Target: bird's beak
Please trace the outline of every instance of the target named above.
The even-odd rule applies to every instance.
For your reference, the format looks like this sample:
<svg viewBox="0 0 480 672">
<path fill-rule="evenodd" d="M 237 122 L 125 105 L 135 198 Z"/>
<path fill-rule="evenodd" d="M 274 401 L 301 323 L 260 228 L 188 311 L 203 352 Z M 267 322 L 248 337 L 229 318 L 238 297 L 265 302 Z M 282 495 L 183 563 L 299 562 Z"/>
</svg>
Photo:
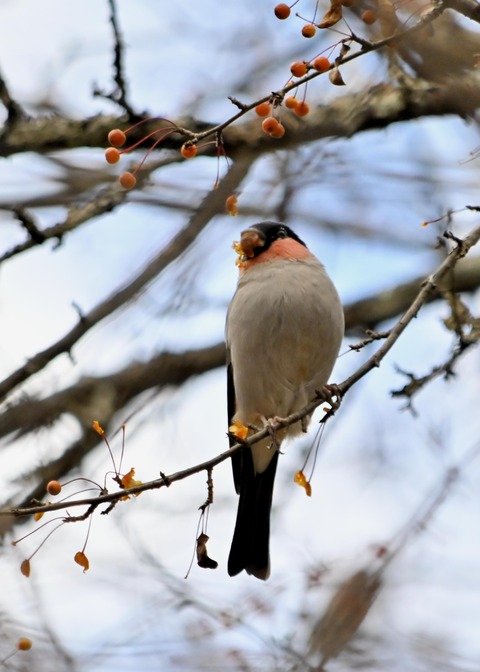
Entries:
<svg viewBox="0 0 480 672">
<path fill-rule="evenodd" d="M 251 228 L 246 230 L 241 233 L 241 237 L 240 246 L 242 251 L 246 258 L 253 258 L 255 255 L 255 251 L 256 249 L 265 245 L 265 239 L 263 235 L 255 229 Z"/>
</svg>

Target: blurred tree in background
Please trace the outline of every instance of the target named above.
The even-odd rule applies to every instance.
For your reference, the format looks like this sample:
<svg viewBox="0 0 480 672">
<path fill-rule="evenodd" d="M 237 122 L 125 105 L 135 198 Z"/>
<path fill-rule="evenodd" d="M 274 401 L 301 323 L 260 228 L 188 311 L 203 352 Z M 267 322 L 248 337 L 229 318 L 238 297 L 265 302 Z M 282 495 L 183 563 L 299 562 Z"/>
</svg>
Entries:
<svg viewBox="0 0 480 672">
<path fill-rule="evenodd" d="M 126 670 L 275 670 L 478 670 L 479 452 L 480 257 L 474 247 L 480 235 L 478 110 L 480 106 L 480 9 L 475 0 L 442 0 L 430 3 L 383 0 L 299 1 L 290 7 L 252 0 L 167 3 L 87 0 L 82 3 L 18 0 L 0 6 L 1 187 L 0 364 L 2 511 L 0 658 L 5 669 Z M 289 446 L 280 462 L 272 524 L 272 576 L 265 585 L 245 575 L 230 580 L 224 571 L 237 507 L 228 461 L 217 457 L 227 450 L 223 323 L 237 277 L 232 242 L 248 224 L 262 219 L 288 222 L 326 265 L 344 300 L 348 333 L 333 377 L 346 397 L 333 419 Z M 292 480 L 313 445 L 320 446 L 310 499 Z M 220 565 L 214 572 L 188 566 L 200 531 L 209 534 L 208 552 Z M 109 131 L 129 129 L 124 146 L 114 138 L 105 162 Z M 120 502 L 121 490 L 144 482 L 142 495 Z M 33 648 L 12 655 L 20 637 L 29 637 Z M 45 491 L 52 479 L 64 485 L 58 497 Z M 105 429 L 107 441 L 91 426 L 95 420 Z M 216 459 L 218 465 L 208 472 L 202 463 Z"/>
</svg>

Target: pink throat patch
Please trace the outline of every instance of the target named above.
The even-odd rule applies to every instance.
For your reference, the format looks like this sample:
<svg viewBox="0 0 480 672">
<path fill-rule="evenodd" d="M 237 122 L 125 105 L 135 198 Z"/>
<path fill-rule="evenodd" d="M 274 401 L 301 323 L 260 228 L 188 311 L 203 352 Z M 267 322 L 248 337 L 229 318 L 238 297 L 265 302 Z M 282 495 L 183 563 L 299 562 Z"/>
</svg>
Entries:
<svg viewBox="0 0 480 672">
<path fill-rule="evenodd" d="M 256 257 L 252 259 L 248 259 L 242 263 L 241 271 L 244 271 L 253 266 L 261 263 L 270 262 L 275 260 L 286 259 L 297 261 L 309 258 L 313 256 L 312 254 L 305 246 L 291 238 L 287 238 L 274 241 L 267 250 L 261 253 Z"/>
</svg>

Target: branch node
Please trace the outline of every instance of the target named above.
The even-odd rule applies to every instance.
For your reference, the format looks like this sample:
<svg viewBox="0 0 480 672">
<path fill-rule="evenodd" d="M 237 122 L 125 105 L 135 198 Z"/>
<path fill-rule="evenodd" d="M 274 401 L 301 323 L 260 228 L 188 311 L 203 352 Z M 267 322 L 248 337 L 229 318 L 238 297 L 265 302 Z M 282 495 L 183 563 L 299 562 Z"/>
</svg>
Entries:
<svg viewBox="0 0 480 672">
<path fill-rule="evenodd" d="M 12 212 L 23 227 L 29 235 L 33 243 L 37 244 L 41 244 L 46 241 L 46 236 L 44 234 L 37 226 L 33 218 L 24 208 L 20 207 L 13 207 Z"/>
<path fill-rule="evenodd" d="M 248 110 L 249 106 L 243 103 L 236 98 L 232 96 L 228 96 L 228 98 L 232 104 L 233 104 L 242 111 L 244 111 L 244 112 Z"/>
<path fill-rule="evenodd" d="M 160 476 L 162 479 L 166 487 L 170 487 L 171 483 L 171 481 L 168 477 L 164 472 L 160 471 Z"/>
<path fill-rule="evenodd" d="M 118 22 L 117 9 L 115 0 L 108 0 L 110 8 L 110 22 L 113 30 L 114 42 L 114 58 L 113 62 L 114 72 L 114 79 L 116 87 L 112 92 L 106 93 L 94 86 L 93 95 L 108 99 L 117 104 L 125 110 L 130 119 L 134 119 L 138 116 L 131 106 L 128 101 L 127 88 L 127 83 L 124 74 L 124 67 L 123 63 L 124 53 L 124 45 Z"/>
<path fill-rule="evenodd" d="M 72 300 L 71 304 L 77 313 L 80 322 L 83 324 L 86 322 L 86 318 L 85 314 L 78 303 Z"/>
<path fill-rule="evenodd" d="M 461 257 L 465 254 L 464 250 L 465 242 L 464 240 L 456 236 L 449 230 L 445 230 L 443 234 L 443 237 L 448 240 L 450 240 L 456 243 L 459 249 L 460 255 Z"/>
</svg>

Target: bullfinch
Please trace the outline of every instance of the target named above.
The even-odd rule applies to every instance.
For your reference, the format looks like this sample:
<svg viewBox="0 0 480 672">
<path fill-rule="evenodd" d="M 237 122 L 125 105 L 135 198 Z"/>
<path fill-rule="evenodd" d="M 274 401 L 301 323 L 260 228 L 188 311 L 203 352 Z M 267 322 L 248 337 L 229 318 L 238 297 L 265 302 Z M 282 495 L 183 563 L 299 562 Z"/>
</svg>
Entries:
<svg viewBox="0 0 480 672">
<path fill-rule="evenodd" d="M 308 249 L 303 241 L 285 224 L 263 221 L 241 232 L 241 241 L 235 245 L 239 256 L 239 281 L 227 313 L 226 326 L 229 425 L 236 424 L 253 430 L 303 408 L 326 385 L 333 368 L 344 335 L 344 313 L 338 294 L 323 265 Z M 231 577 L 243 571 L 265 581 L 270 573 L 269 545 L 270 519 L 274 482 L 281 442 L 287 436 L 294 436 L 306 428 L 309 419 L 276 431 L 274 436 L 262 440 L 250 447 L 244 446 L 232 456 L 233 478 L 239 501 L 234 534 L 228 561 L 228 572 Z"/>
</svg>

